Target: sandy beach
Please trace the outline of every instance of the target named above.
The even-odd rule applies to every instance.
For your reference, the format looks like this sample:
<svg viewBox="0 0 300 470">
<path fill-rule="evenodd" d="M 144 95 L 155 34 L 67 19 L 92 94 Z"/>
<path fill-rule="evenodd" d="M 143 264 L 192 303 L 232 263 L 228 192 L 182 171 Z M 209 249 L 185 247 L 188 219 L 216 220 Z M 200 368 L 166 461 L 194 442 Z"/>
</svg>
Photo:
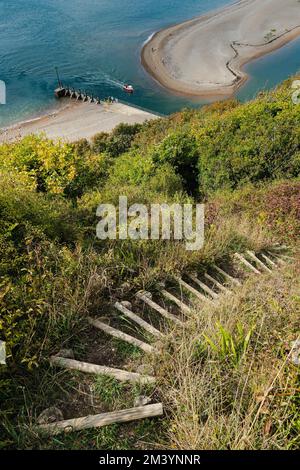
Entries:
<svg viewBox="0 0 300 470">
<path fill-rule="evenodd" d="M 158 117 L 148 112 L 120 103 L 107 104 L 107 103 L 99 105 L 95 104 L 72 101 L 66 99 L 66 105 L 60 109 L 44 116 L 6 128 L 0 129 L 0 143 L 13 141 L 30 134 L 39 134 L 44 133 L 47 137 L 55 140 L 60 139 L 68 141 L 75 141 L 83 138 L 90 139 L 97 133 L 102 131 L 107 132 L 111 132 L 119 123 L 129 123 L 127 124 L 141 123 Z"/>
<path fill-rule="evenodd" d="M 142 50 L 142 63 L 147 71 L 162 85 L 172 91 L 180 94 L 207 97 L 229 97 L 249 78 L 242 69 L 245 64 L 282 46 L 300 35 L 300 2 L 296 0 L 243 0 L 234 3 L 205 15 L 165 29 L 155 34 Z"/>
</svg>

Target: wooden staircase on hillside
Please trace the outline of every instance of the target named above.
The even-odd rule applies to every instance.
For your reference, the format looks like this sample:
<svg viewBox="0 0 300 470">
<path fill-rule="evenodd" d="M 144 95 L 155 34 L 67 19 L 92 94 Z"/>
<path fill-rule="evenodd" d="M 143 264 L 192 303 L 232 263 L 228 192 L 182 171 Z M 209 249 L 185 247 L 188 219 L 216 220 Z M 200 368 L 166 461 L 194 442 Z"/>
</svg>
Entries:
<svg viewBox="0 0 300 470">
<path fill-rule="evenodd" d="M 137 292 L 131 303 L 127 301 L 119 301 L 114 304 L 114 310 L 120 318 L 125 318 L 136 332 L 134 336 L 99 319 L 89 317 L 88 322 L 95 328 L 107 335 L 130 344 L 140 349 L 147 354 L 158 354 L 161 346 L 160 340 L 164 337 L 170 325 L 181 328 L 188 319 L 190 314 L 202 304 L 211 305 L 217 305 L 222 297 L 232 295 L 233 290 L 241 286 L 244 279 L 250 274 L 260 275 L 269 273 L 293 259 L 284 253 L 289 247 L 275 246 L 272 250 L 255 253 L 249 250 L 242 254 L 236 253 L 233 258 L 232 262 L 225 266 L 214 265 L 211 270 L 200 274 L 194 273 L 187 273 L 180 277 L 175 277 L 172 286 L 159 285 L 158 291 L 155 295 L 144 291 Z M 121 423 L 148 418 L 163 416 L 163 403 L 157 403 L 134 408 L 67 420 L 49 424 L 40 425 L 38 429 L 47 434 L 53 435 L 61 433 L 105 426 L 115 423 Z M 145 384 L 154 383 L 156 379 L 152 376 L 120 369 L 92 364 L 62 357 L 53 356 L 49 359 L 53 366 L 90 374 L 98 374 L 112 377 L 118 381 Z M 143 308 L 149 309 L 147 320 L 143 315 Z M 155 315 L 158 326 L 154 326 L 151 322 Z M 242 269 L 234 269 L 235 263 L 239 265 Z M 192 301 L 187 295 L 193 296 Z"/>
</svg>

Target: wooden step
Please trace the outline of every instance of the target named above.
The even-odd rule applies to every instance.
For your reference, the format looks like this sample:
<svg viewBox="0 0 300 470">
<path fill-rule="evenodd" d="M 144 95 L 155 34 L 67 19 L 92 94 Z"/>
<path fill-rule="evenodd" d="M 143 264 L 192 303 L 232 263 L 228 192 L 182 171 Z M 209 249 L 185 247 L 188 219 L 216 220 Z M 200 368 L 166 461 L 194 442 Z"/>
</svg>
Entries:
<svg viewBox="0 0 300 470">
<path fill-rule="evenodd" d="M 268 263 L 272 266 L 275 267 L 277 267 L 276 263 L 267 256 L 265 254 L 261 253 L 261 255 L 265 260 Z"/>
<path fill-rule="evenodd" d="M 140 374 L 126 371 L 121 369 L 112 368 L 110 367 L 97 365 L 57 356 L 52 356 L 50 359 L 50 363 L 55 366 L 70 370 L 74 370 L 82 372 L 91 374 L 104 375 L 112 377 L 122 382 L 129 382 L 145 384 L 150 383 L 154 383 L 156 379 L 150 376 L 144 376 Z"/>
<path fill-rule="evenodd" d="M 256 262 L 261 268 L 270 273 L 272 273 L 272 270 L 261 261 L 255 254 L 255 253 L 249 250 L 247 250 L 247 252 L 248 256 Z"/>
<path fill-rule="evenodd" d="M 150 324 L 142 319 L 141 317 L 137 315 L 128 308 L 127 307 L 124 302 L 116 302 L 115 304 L 115 308 L 128 318 L 140 326 L 151 334 L 157 337 L 163 337 L 163 335 L 160 331 L 155 328 Z"/>
<path fill-rule="evenodd" d="M 130 422 L 147 418 L 162 416 L 163 414 L 163 405 L 159 403 L 124 410 L 83 417 L 60 421 L 50 424 L 39 425 L 36 429 L 49 435 L 57 435 L 61 433 L 67 433 L 87 429 L 98 428 L 113 424 Z"/>
<path fill-rule="evenodd" d="M 289 261 L 294 261 L 294 258 L 291 256 L 289 256 L 285 254 L 280 253 L 278 256 L 279 257 L 285 259 Z"/>
<path fill-rule="evenodd" d="M 178 324 L 182 324 L 182 321 L 174 315 L 162 307 L 151 299 L 151 294 L 147 292 L 140 292 L 136 294 L 137 298 L 141 300 L 150 307 L 167 319 L 172 321 Z"/>
<path fill-rule="evenodd" d="M 174 303 L 180 308 L 183 313 L 187 314 L 191 313 L 192 309 L 187 305 L 170 292 L 163 288 L 161 291 L 161 294 L 168 300 Z"/>
<path fill-rule="evenodd" d="M 220 296 L 218 294 L 211 289 L 204 283 L 195 275 L 191 274 L 189 274 L 188 277 L 194 282 L 204 291 L 209 294 L 212 298 L 216 299 Z"/>
<path fill-rule="evenodd" d="M 150 353 L 157 352 L 154 347 L 140 340 L 125 333 L 106 324 L 96 319 L 89 317 L 88 320 L 90 324 L 106 333 L 118 339 L 119 339 L 136 346 L 148 353 Z"/>
<path fill-rule="evenodd" d="M 269 252 L 270 251 L 267 251 L 267 255 L 269 256 L 273 256 L 273 257 L 277 263 L 282 264 L 280 265 L 284 265 L 286 264 L 285 261 L 282 260 L 279 256 Z"/>
<path fill-rule="evenodd" d="M 274 245 L 272 248 L 272 250 L 277 251 L 285 251 L 291 249 L 291 246 L 283 245 Z"/>
<path fill-rule="evenodd" d="M 228 288 L 223 285 L 217 280 L 207 273 L 205 273 L 204 276 L 213 283 L 219 288 L 219 290 L 223 291 L 225 293 L 230 294 L 231 292 Z"/>
<path fill-rule="evenodd" d="M 261 272 L 257 269 L 248 261 L 241 255 L 239 253 L 235 253 L 234 257 L 251 270 L 256 274 L 261 274 Z"/>
<path fill-rule="evenodd" d="M 230 275 L 222 269 L 217 266 L 218 265 L 213 265 L 213 268 L 227 279 L 232 283 L 237 284 L 235 285 L 240 286 L 242 285 L 240 281 L 236 278 Z"/>
<path fill-rule="evenodd" d="M 182 279 L 181 278 L 177 278 L 177 280 L 181 286 L 197 297 L 198 299 L 207 303 L 212 303 L 212 301 L 208 298 L 199 292 L 198 290 L 191 286 Z"/>
</svg>

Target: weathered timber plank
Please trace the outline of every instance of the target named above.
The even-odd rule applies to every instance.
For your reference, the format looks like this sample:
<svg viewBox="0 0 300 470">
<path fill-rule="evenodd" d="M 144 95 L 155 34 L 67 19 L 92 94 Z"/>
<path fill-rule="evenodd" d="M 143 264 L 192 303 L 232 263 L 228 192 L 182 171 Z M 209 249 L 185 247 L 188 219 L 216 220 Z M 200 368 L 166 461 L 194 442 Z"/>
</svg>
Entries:
<svg viewBox="0 0 300 470">
<path fill-rule="evenodd" d="M 116 302 L 115 304 L 115 308 L 122 313 L 127 317 L 147 331 L 151 334 L 157 337 L 163 337 L 163 334 L 158 330 L 157 329 L 130 310 L 120 302 Z"/>
<path fill-rule="evenodd" d="M 164 297 L 174 303 L 180 308 L 182 312 L 187 314 L 191 313 L 192 309 L 187 305 L 179 299 L 174 295 L 165 289 L 162 289 L 161 292 Z"/>
<path fill-rule="evenodd" d="M 190 273 L 189 278 L 194 282 L 207 293 L 212 297 L 215 299 L 216 299 L 220 296 L 210 288 L 195 275 L 191 274 Z"/>
<path fill-rule="evenodd" d="M 155 377 L 148 376 L 144 376 L 140 374 L 127 371 L 110 367 L 97 365 L 74 360 L 61 357 L 54 356 L 50 358 L 50 363 L 53 365 L 70 370 L 76 370 L 81 372 L 93 374 L 106 375 L 114 378 L 122 382 L 128 382 L 126 381 L 137 383 L 155 383 Z"/>
<path fill-rule="evenodd" d="M 141 293 L 137 293 L 137 297 L 145 303 L 150 307 L 159 313 L 164 317 L 167 319 L 172 321 L 178 324 L 182 324 L 182 321 L 174 315 L 165 309 L 155 302 L 147 295 L 149 293 L 143 293 L 139 292 Z"/>
<path fill-rule="evenodd" d="M 198 290 L 191 286 L 182 279 L 181 278 L 177 278 L 178 281 L 180 285 L 197 297 L 198 299 L 207 303 L 212 303 L 212 300 L 211 300 L 199 292 Z"/>
<path fill-rule="evenodd" d="M 261 255 L 265 260 L 267 262 L 272 266 L 275 267 L 277 267 L 276 263 L 267 256 L 265 254 L 261 253 Z"/>
<path fill-rule="evenodd" d="M 268 250 L 267 254 L 270 256 L 273 256 L 276 262 L 277 262 L 282 265 L 284 265 L 287 263 L 278 256 L 280 255 L 275 255 L 274 253 L 270 253 Z"/>
<path fill-rule="evenodd" d="M 257 274 L 261 274 L 261 272 L 257 269 L 248 261 L 241 255 L 239 253 L 235 253 L 235 257 L 243 264 L 255 273 Z"/>
<path fill-rule="evenodd" d="M 89 416 L 66 420 L 50 424 L 46 424 L 38 426 L 37 429 L 49 435 L 57 435 L 61 433 L 65 433 L 94 428 L 98 428 L 113 424 L 122 423 L 154 417 L 163 416 L 163 405 L 159 403 L 135 408 Z"/>
<path fill-rule="evenodd" d="M 217 266 L 218 265 L 213 265 L 213 268 L 218 272 L 221 274 L 231 282 L 239 286 L 241 286 L 242 285 L 240 281 L 236 278 L 230 275 L 222 269 Z"/>
<path fill-rule="evenodd" d="M 89 317 L 88 319 L 89 323 L 95 327 L 116 338 L 125 341 L 138 347 L 148 353 L 152 353 L 156 351 L 153 346 L 150 345 L 140 340 L 110 326 L 96 319 L 91 318 Z"/>
<path fill-rule="evenodd" d="M 219 289 L 225 293 L 230 294 L 231 292 L 228 288 L 223 285 L 217 280 L 207 273 L 205 273 L 204 276 L 209 280 L 215 284 Z"/>
<path fill-rule="evenodd" d="M 272 270 L 261 261 L 252 251 L 248 250 L 247 251 L 248 256 L 256 262 L 261 268 L 270 273 L 272 273 Z"/>
</svg>

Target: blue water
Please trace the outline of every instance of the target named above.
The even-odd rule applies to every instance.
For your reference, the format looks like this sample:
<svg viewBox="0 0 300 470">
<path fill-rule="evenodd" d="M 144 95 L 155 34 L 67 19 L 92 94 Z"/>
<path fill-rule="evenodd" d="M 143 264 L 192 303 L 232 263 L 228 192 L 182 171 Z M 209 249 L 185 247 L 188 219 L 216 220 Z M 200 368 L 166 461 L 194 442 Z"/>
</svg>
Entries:
<svg viewBox="0 0 300 470">
<path fill-rule="evenodd" d="M 129 82 L 135 86 L 137 92 L 131 97 L 124 98 L 129 102 L 160 113 L 167 114 L 187 106 L 199 106 L 203 101 L 189 99 L 171 94 L 162 88 L 147 75 L 140 65 L 140 51 L 143 44 L 152 33 L 168 25 L 187 19 L 231 2 L 227 0 L 0 0 L 0 79 L 7 83 L 7 106 L 0 106 L 0 126 L 37 115 L 54 106 L 53 91 L 56 85 L 54 67 L 58 66 L 64 82 L 103 97 L 111 95 L 123 99 L 122 83 Z M 247 66 L 247 70 L 252 78 L 237 94 L 242 99 L 247 99 L 256 94 L 259 89 L 271 87 L 300 69 L 300 40 L 296 40 L 280 50 Z"/>
</svg>

